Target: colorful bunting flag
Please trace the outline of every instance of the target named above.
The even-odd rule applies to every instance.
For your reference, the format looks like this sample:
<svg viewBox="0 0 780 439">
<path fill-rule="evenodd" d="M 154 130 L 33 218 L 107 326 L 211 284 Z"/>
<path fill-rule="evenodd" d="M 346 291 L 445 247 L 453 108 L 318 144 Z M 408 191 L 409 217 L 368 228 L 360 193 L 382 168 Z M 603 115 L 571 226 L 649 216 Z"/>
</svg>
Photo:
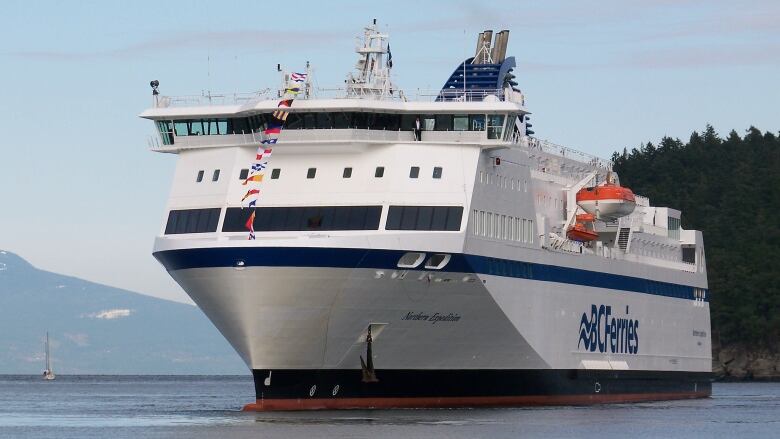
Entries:
<svg viewBox="0 0 780 439">
<path fill-rule="evenodd" d="M 249 197 L 253 195 L 259 194 L 260 191 L 257 189 L 250 189 L 244 196 L 241 201 L 243 202 L 245 200 Z"/>
<path fill-rule="evenodd" d="M 246 178 L 242 185 L 246 185 L 250 182 L 262 182 L 263 180 L 263 174 L 255 174 L 257 175 L 248 176 L 250 177 Z"/>
<path fill-rule="evenodd" d="M 277 136 L 279 135 L 290 113 L 283 109 L 291 107 L 294 97 L 298 95 L 301 91 L 301 87 L 297 85 L 288 83 L 287 87 L 284 90 L 284 98 L 280 100 L 277 106 L 278 110 L 272 113 L 277 122 L 270 122 L 263 132 L 266 138 L 260 141 L 260 145 L 256 153 L 255 163 L 251 165 L 252 174 L 245 179 L 242 184 L 247 185 L 251 183 L 259 184 L 264 180 L 264 173 L 261 172 L 268 166 L 268 159 L 272 153 L 272 148 L 265 145 L 275 145 L 278 140 Z M 257 199 L 260 193 L 259 189 L 249 189 L 241 200 L 243 208 L 243 202 L 252 196 L 247 206 L 254 209 L 251 213 L 245 225 L 249 231 L 248 240 L 256 240 L 254 226 L 254 222 L 256 213 Z M 307 74 L 295 72 L 290 75 L 290 81 L 298 83 L 306 82 Z"/>
</svg>

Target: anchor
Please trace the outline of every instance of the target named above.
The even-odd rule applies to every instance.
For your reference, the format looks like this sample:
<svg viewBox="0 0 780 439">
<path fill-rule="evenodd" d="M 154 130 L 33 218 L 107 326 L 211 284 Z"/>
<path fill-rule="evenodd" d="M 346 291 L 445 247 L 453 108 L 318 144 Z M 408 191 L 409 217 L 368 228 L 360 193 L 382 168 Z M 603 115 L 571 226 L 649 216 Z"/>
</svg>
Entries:
<svg viewBox="0 0 780 439">
<path fill-rule="evenodd" d="M 361 355 L 360 359 L 362 371 L 362 382 L 367 383 L 378 382 L 374 368 L 373 364 L 372 351 L 372 344 L 371 325 L 369 325 L 367 330 L 366 341 L 366 353 L 367 361 L 365 361 Z"/>
</svg>

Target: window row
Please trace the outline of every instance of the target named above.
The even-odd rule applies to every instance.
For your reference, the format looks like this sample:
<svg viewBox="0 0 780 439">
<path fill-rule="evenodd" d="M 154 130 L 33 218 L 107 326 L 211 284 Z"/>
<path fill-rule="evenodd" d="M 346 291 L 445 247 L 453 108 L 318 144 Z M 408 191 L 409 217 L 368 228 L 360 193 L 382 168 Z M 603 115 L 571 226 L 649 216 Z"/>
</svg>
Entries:
<svg viewBox="0 0 780 439">
<path fill-rule="evenodd" d="M 434 167 L 431 175 L 433 179 L 441 179 L 443 174 L 443 167 Z M 410 169 L 409 178 L 415 179 L 419 178 L 420 168 L 421 167 L 413 166 Z M 347 179 L 352 177 L 353 167 L 344 167 L 341 177 Z M 377 178 L 382 178 L 384 175 L 385 168 L 380 166 L 375 168 L 374 177 Z M 307 179 L 315 179 L 317 172 L 317 168 L 308 168 L 306 176 Z M 280 167 L 271 169 L 271 179 L 279 179 L 281 171 Z M 244 181 L 249 175 L 249 169 L 240 169 L 239 176 L 239 180 Z M 197 181 L 200 182 L 203 176 L 203 171 L 199 171 Z M 215 175 L 218 179 L 218 169 Z"/>
<path fill-rule="evenodd" d="M 492 258 L 487 258 L 487 274 L 519 278 L 532 279 L 533 277 L 533 264 L 517 261 Z"/>
<path fill-rule="evenodd" d="M 477 236 L 481 236 L 489 238 L 528 243 L 534 243 L 533 220 L 478 210 L 473 210 L 472 227 L 472 233 Z"/>
<path fill-rule="evenodd" d="M 175 210 L 170 211 L 166 225 L 165 234 L 202 233 L 216 232 L 221 209 L 217 208 L 209 208 L 205 209 L 197 209 Z"/>
<path fill-rule="evenodd" d="M 456 231 L 460 230 L 463 210 L 462 206 L 390 206 L 388 213 L 386 225 L 386 230 L 416 230 L 439 231 Z"/>
<path fill-rule="evenodd" d="M 222 228 L 222 232 L 242 232 L 247 230 L 246 224 L 252 212 L 255 211 L 254 228 L 256 232 L 275 231 L 312 231 L 379 230 L 382 206 L 310 206 L 308 207 L 265 207 L 254 209 L 234 207 L 227 208 Z M 464 207 L 459 206 L 389 206 L 386 230 L 459 231 Z M 169 213 L 165 234 L 197 233 L 216 232 L 220 213 L 220 208 L 205 209 L 173 210 Z"/>
<path fill-rule="evenodd" d="M 198 183 L 202 182 L 204 178 L 205 172 L 204 170 L 199 170 L 197 173 L 196 178 L 196 182 Z M 220 171 L 221 170 L 217 169 L 213 171 L 211 181 L 216 183 L 219 179 L 220 173 Z"/>
<path fill-rule="evenodd" d="M 257 208 L 254 223 L 254 228 L 256 232 L 273 231 L 298 231 L 319 230 L 324 231 L 347 230 L 378 230 L 382 208 L 382 206 L 313 206 L 309 207 L 271 207 Z M 227 232 L 247 231 L 246 224 L 253 210 L 246 208 L 228 208 L 224 220 L 222 231 Z"/>
<path fill-rule="evenodd" d="M 361 129 L 402 131 L 412 131 L 418 128 L 424 131 L 488 131 L 489 139 L 500 139 L 508 129 L 504 129 L 505 121 L 507 126 L 514 124 L 515 115 L 495 114 L 405 114 L 358 112 L 290 112 L 284 124 L 285 129 Z M 165 145 L 174 144 L 173 133 L 177 136 L 221 135 L 250 133 L 264 130 L 271 123 L 279 123 L 270 112 L 246 117 L 224 118 L 213 118 L 155 121 Z"/>
<path fill-rule="evenodd" d="M 506 177 L 499 174 L 491 174 L 480 170 L 479 179 L 480 184 L 495 185 L 501 188 L 519 191 L 528 192 L 528 187 L 527 180 L 520 181 L 513 178 Z"/>
</svg>

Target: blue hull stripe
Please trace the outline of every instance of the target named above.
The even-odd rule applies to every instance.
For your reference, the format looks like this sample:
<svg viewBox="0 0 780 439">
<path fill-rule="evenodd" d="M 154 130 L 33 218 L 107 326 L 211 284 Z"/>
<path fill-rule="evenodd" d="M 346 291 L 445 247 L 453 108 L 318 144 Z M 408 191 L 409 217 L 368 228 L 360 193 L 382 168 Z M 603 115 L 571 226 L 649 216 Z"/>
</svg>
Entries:
<svg viewBox="0 0 780 439">
<path fill-rule="evenodd" d="M 223 247 L 159 251 L 153 254 L 169 271 L 193 268 L 216 267 L 235 267 L 240 260 L 247 267 L 259 266 L 274 267 L 326 267 L 341 268 L 396 269 L 399 258 L 408 251 L 401 250 L 301 247 L 263 247 L 227 248 Z M 657 281 L 636 277 L 558 266 L 464 254 L 452 254 L 450 262 L 441 270 L 427 270 L 460 273 L 474 273 L 611 289 L 692 300 L 694 296 L 692 286 Z M 416 270 L 424 269 L 422 263 Z"/>
</svg>

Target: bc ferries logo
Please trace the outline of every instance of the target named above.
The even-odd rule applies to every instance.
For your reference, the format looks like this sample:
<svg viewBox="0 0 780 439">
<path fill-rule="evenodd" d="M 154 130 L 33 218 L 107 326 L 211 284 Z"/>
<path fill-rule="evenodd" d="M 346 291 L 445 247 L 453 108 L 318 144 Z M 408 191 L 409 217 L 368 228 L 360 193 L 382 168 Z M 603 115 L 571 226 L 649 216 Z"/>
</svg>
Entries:
<svg viewBox="0 0 780 439">
<path fill-rule="evenodd" d="M 591 352 L 637 354 L 639 341 L 638 333 L 639 321 L 633 319 L 612 317 L 612 307 L 608 305 L 598 305 L 593 304 L 590 313 L 582 313 L 578 349 L 584 349 Z M 628 314 L 628 308 L 626 308 L 626 318 Z"/>
</svg>

